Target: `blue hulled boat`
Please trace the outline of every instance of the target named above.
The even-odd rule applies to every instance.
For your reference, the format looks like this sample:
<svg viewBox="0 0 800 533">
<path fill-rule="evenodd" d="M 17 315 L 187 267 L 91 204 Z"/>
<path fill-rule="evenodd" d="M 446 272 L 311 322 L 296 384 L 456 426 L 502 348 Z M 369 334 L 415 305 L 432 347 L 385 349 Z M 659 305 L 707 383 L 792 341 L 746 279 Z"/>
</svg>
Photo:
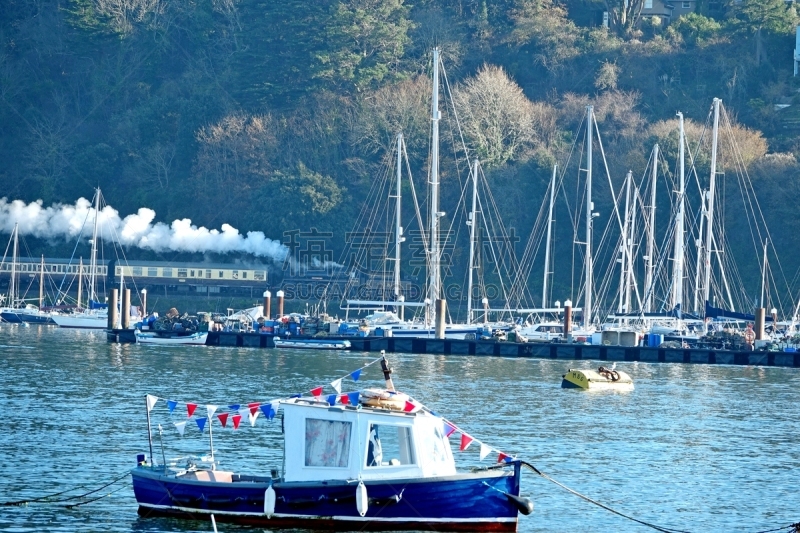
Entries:
<svg viewBox="0 0 800 533">
<path fill-rule="evenodd" d="M 458 473 L 448 437 L 457 430 L 462 433 L 462 444 L 475 440 L 406 395 L 394 391 L 386 362 L 381 359 L 387 382 L 386 389 L 371 389 L 323 398 L 319 389 L 310 396 L 276 400 L 262 406 L 266 413 L 282 411 L 284 440 L 283 467 L 255 475 L 219 470 L 192 465 L 182 468 L 151 464 L 143 459 L 132 472 L 134 491 L 141 516 L 164 515 L 208 520 L 212 513 L 216 520 L 263 527 L 341 530 L 385 530 L 516 531 L 519 512 L 530 513 L 534 504 L 520 496 L 521 462 L 500 453 L 494 466 L 471 472 Z M 158 400 L 149 396 L 148 408 Z M 485 457 L 483 443 L 480 456 Z"/>
</svg>

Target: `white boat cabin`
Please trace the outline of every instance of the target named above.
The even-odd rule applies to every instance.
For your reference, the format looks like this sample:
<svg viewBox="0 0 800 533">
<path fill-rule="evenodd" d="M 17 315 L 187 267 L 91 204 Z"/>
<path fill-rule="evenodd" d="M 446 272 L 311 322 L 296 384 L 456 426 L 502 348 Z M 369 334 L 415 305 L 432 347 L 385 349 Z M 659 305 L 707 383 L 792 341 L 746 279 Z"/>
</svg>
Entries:
<svg viewBox="0 0 800 533">
<path fill-rule="evenodd" d="M 373 408 L 364 406 L 340 405 L 331 406 L 325 401 L 309 398 L 296 398 L 280 402 L 284 412 L 285 465 L 284 478 L 287 482 L 416 478 L 452 475 L 456 473 L 455 463 L 449 441 L 445 436 L 444 420 L 423 410 L 408 412 Z"/>
</svg>

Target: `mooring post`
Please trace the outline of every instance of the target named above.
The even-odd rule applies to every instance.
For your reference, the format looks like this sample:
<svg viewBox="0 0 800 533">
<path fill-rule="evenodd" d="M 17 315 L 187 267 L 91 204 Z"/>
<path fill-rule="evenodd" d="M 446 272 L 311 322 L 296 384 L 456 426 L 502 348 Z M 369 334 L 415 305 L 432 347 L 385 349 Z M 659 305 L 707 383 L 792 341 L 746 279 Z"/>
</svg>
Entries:
<svg viewBox="0 0 800 533">
<path fill-rule="evenodd" d="M 436 299 L 435 320 L 435 339 L 445 339 L 445 329 L 446 307 L 446 299 Z"/>
<path fill-rule="evenodd" d="M 122 290 L 121 315 L 121 323 L 122 329 L 130 329 L 130 299 L 131 291 L 128 287 Z"/>
<path fill-rule="evenodd" d="M 271 311 L 271 292 L 267 290 L 263 294 L 263 316 L 268 320 L 270 319 Z"/>
<path fill-rule="evenodd" d="M 107 325 L 109 330 L 115 329 L 117 320 L 117 312 L 118 292 L 118 288 L 112 288 L 110 292 L 108 303 L 108 321 Z"/>
</svg>

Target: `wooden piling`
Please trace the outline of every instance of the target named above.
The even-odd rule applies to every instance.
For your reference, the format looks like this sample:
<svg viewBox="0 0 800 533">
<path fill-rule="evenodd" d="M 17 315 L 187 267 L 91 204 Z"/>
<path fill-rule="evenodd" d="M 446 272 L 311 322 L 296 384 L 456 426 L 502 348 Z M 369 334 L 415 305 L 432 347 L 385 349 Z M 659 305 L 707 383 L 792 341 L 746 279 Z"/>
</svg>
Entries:
<svg viewBox="0 0 800 533">
<path fill-rule="evenodd" d="M 121 310 L 121 323 L 122 329 L 130 329 L 130 299 L 131 291 L 128 287 L 122 290 L 122 299 L 120 308 Z"/>
<path fill-rule="evenodd" d="M 755 314 L 755 340 L 763 340 L 765 332 L 765 308 L 761 307 L 756 309 Z"/>
<path fill-rule="evenodd" d="M 446 299 L 436 299 L 435 318 L 435 339 L 444 339 L 445 337 L 446 302 Z"/>
<path fill-rule="evenodd" d="M 117 315 L 118 291 L 117 288 L 112 288 L 110 292 L 108 303 L 108 329 L 116 329 Z"/>
<path fill-rule="evenodd" d="M 264 291 L 263 296 L 264 300 L 263 301 L 263 315 L 268 321 L 271 316 L 271 291 Z"/>
</svg>

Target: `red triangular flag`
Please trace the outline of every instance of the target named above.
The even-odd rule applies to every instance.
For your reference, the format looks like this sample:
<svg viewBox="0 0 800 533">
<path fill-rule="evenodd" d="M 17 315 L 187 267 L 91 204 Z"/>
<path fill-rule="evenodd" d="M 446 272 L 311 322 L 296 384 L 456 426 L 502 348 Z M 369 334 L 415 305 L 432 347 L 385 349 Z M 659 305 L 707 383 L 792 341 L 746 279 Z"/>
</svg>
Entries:
<svg viewBox="0 0 800 533">
<path fill-rule="evenodd" d="M 196 404 L 191 403 L 187 403 L 186 405 L 187 409 L 188 417 L 191 417 L 193 414 L 197 406 Z"/>
<path fill-rule="evenodd" d="M 315 388 L 310 391 L 313 396 L 316 397 L 320 397 L 323 391 L 323 387 L 322 386 L 318 386 L 320 387 Z"/>
<path fill-rule="evenodd" d="M 343 405 L 347 405 L 350 403 L 349 400 L 349 396 L 346 394 L 345 394 L 340 397 L 340 401 Z"/>
<path fill-rule="evenodd" d="M 415 405 L 411 402 L 410 401 L 406 401 L 404 407 L 404 412 L 410 412 L 414 410 L 415 409 Z"/>
<path fill-rule="evenodd" d="M 461 438 L 460 451 L 465 451 L 473 440 L 473 438 L 466 434 L 462 433 Z"/>
<path fill-rule="evenodd" d="M 260 406 L 260 402 L 252 402 L 254 403 L 249 403 L 248 406 L 250 410 L 251 415 L 255 415 L 255 414 Z"/>
<path fill-rule="evenodd" d="M 504 462 L 509 456 L 503 453 L 504 452 L 499 452 L 497 462 L 500 463 Z"/>
<path fill-rule="evenodd" d="M 232 416 L 233 427 L 234 429 L 238 429 L 242 416 L 238 414 L 236 414 Z"/>
<path fill-rule="evenodd" d="M 230 413 L 221 413 L 217 415 L 219 420 L 220 420 L 222 427 L 225 428 L 229 414 Z"/>
</svg>

